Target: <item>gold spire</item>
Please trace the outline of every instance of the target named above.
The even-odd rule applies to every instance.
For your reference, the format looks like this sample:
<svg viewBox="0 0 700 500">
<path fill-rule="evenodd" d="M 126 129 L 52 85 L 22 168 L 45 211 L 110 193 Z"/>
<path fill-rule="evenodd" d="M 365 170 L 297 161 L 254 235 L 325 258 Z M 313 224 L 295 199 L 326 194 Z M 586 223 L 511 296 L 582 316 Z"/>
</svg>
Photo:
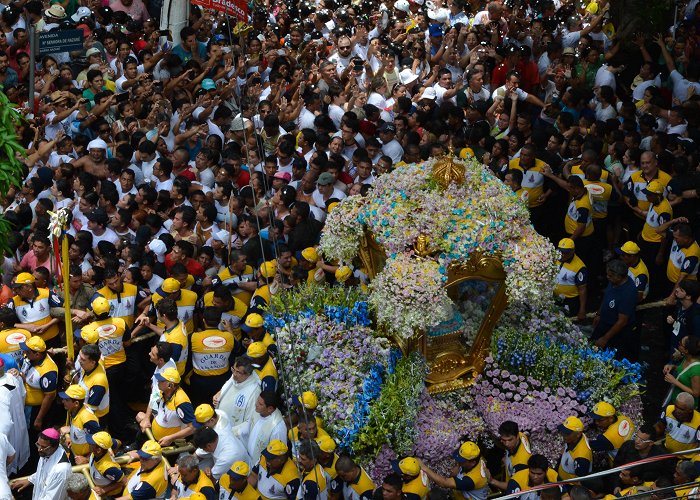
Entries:
<svg viewBox="0 0 700 500">
<path fill-rule="evenodd" d="M 460 184 L 464 182 L 466 170 L 465 166 L 460 162 L 455 162 L 454 155 L 452 148 L 450 146 L 448 153 L 436 161 L 432 169 L 432 177 L 443 189 L 448 187 L 450 183 L 454 182 Z"/>
</svg>

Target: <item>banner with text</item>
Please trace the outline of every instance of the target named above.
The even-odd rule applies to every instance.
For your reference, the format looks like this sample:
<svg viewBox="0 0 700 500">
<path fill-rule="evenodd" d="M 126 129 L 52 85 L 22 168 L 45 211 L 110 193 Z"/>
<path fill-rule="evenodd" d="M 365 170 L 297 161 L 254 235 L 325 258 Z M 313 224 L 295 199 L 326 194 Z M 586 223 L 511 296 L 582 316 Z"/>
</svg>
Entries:
<svg viewBox="0 0 700 500">
<path fill-rule="evenodd" d="M 248 4 L 247 0 L 191 0 L 191 3 L 206 8 L 223 12 L 227 15 L 234 17 L 245 23 L 248 23 Z"/>
</svg>

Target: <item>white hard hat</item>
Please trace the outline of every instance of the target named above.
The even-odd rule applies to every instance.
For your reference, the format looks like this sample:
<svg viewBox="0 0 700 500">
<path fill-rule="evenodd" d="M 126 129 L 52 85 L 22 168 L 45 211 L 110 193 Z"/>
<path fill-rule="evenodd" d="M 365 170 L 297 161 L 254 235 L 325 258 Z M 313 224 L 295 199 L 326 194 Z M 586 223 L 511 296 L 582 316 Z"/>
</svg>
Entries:
<svg viewBox="0 0 700 500">
<path fill-rule="evenodd" d="M 410 9 L 408 0 L 397 0 L 394 5 L 394 8 L 399 11 L 403 12 L 408 13 Z"/>
</svg>

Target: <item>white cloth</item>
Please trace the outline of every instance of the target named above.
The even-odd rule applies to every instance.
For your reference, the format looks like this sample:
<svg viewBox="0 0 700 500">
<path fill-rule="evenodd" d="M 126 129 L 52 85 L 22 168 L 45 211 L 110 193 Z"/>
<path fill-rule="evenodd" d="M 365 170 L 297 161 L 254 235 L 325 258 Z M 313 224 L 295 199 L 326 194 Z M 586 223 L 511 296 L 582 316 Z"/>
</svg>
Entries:
<svg viewBox="0 0 700 500">
<path fill-rule="evenodd" d="M 6 472 L 10 474 L 15 473 L 27 463 L 30 453 L 30 445 L 28 435 L 27 425 L 24 413 L 26 390 L 23 382 L 20 378 L 5 374 L 0 380 L 0 398 L 9 401 L 9 413 L 3 413 L 9 417 L 3 418 L 12 422 L 10 431 L 6 434 L 10 443 L 15 450 L 15 459 Z"/>
<path fill-rule="evenodd" d="M 53 454 L 48 457 L 40 457 L 36 472 L 27 478 L 34 485 L 32 499 L 35 500 L 63 500 L 67 499 L 65 484 L 71 472 L 71 465 L 62 447 L 59 446 Z"/>
<path fill-rule="evenodd" d="M 247 444 L 246 448 L 249 455 L 253 461 L 257 462 L 263 450 L 269 445 L 270 441 L 277 439 L 285 443 L 287 442 L 287 429 L 280 411 L 277 408 L 274 412 L 266 417 L 259 417 L 254 424 L 250 427 L 250 431 L 245 435 Z"/>
<path fill-rule="evenodd" d="M 8 458 L 16 454 L 15 450 L 5 434 L 0 434 L 0 500 L 9 500 L 13 498 L 9 485 L 6 463 Z"/>
<path fill-rule="evenodd" d="M 261 391 L 260 379 L 254 371 L 246 380 L 241 383 L 237 383 L 231 378 L 222 386 L 218 409 L 228 416 L 230 423 L 233 428 L 255 419 L 258 415 L 255 411 L 255 403 Z"/>
</svg>

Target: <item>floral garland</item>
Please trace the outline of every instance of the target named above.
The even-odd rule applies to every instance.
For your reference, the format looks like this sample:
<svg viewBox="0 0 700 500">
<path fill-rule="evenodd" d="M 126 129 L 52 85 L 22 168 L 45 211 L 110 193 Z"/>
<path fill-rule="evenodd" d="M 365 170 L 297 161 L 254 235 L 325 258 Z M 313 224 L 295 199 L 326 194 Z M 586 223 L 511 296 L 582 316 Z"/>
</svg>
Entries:
<svg viewBox="0 0 700 500">
<path fill-rule="evenodd" d="M 378 324 L 405 339 L 412 338 L 416 329 L 425 329 L 450 318 L 452 303 L 442 285 L 446 277 L 440 273 L 438 263 L 431 259 L 415 259 L 410 255 L 401 253 L 387 262 L 385 268 L 370 284 L 369 304 L 376 313 Z"/>
<path fill-rule="evenodd" d="M 284 374 L 284 382 L 290 385 L 291 392 L 298 393 L 308 390 L 314 391 L 323 403 L 320 410 L 328 430 L 337 436 L 345 436 L 349 433 L 345 429 L 354 427 L 355 400 L 371 400 L 364 392 L 367 387 L 366 378 L 381 376 L 390 359 L 390 341 L 376 336 L 369 328 L 359 325 L 349 326 L 347 322 L 334 320 L 320 316 L 307 317 L 300 316 L 276 329 L 275 335 L 279 350 L 280 368 Z"/>
<path fill-rule="evenodd" d="M 541 290 L 553 289 L 557 270 L 556 265 L 557 253 L 552 244 L 531 229 L 527 210 L 517 197 L 485 167 L 472 159 L 459 161 L 465 166 L 465 181 L 461 184 L 452 183 L 442 190 L 431 176 L 435 160 L 410 165 L 378 178 L 368 196 L 360 200 L 350 197 L 342 201 L 332 212 L 321 240 L 322 252 L 329 258 L 348 261 L 356 257 L 363 227 L 367 228 L 387 253 L 387 262 L 370 287 L 369 303 L 376 312 L 380 325 L 404 339 L 411 339 L 416 332 L 444 321 L 447 314 L 447 295 L 442 289 L 450 265 L 455 262 L 465 262 L 476 253 L 501 257 L 507 275 L 506 286 L 511 302 L 542 304 L 551 298 Z M 426 238 L 436 257 L 418 259 L 411 249 L 420 237 Z"/>
<path fill-rule="evenodd" d="M 321 253 L 328 258 L 335 259 L 345 262 L 349 262 L 357 255 L 362 235 L 362 226 L 357 216 L 367 200 L 360 196 L 351 196 L 343 200 L 343 209 L 329 211 L 320 244 Z"/>
<path fill-rule="evenodd" d="M 638 385 L 642 380 L 642 367 L 637 363 L 614 359 L 615 350 L 595 350 L 586 346 L 575 346 L 553 341 L 551 337 L 536 331 L 525 331 L 511 327 L 499 327 L 494 332 L 492 339 L 492 351 L 493 359 L 499 367 L 511 371 L 517 376 L 529 376 L 543 385 L 554 390 L 564 387 L 574 392 L 573 397 L 590 407 L 603 399 L 617 406 L 639 393 Z"/>
</svg>

